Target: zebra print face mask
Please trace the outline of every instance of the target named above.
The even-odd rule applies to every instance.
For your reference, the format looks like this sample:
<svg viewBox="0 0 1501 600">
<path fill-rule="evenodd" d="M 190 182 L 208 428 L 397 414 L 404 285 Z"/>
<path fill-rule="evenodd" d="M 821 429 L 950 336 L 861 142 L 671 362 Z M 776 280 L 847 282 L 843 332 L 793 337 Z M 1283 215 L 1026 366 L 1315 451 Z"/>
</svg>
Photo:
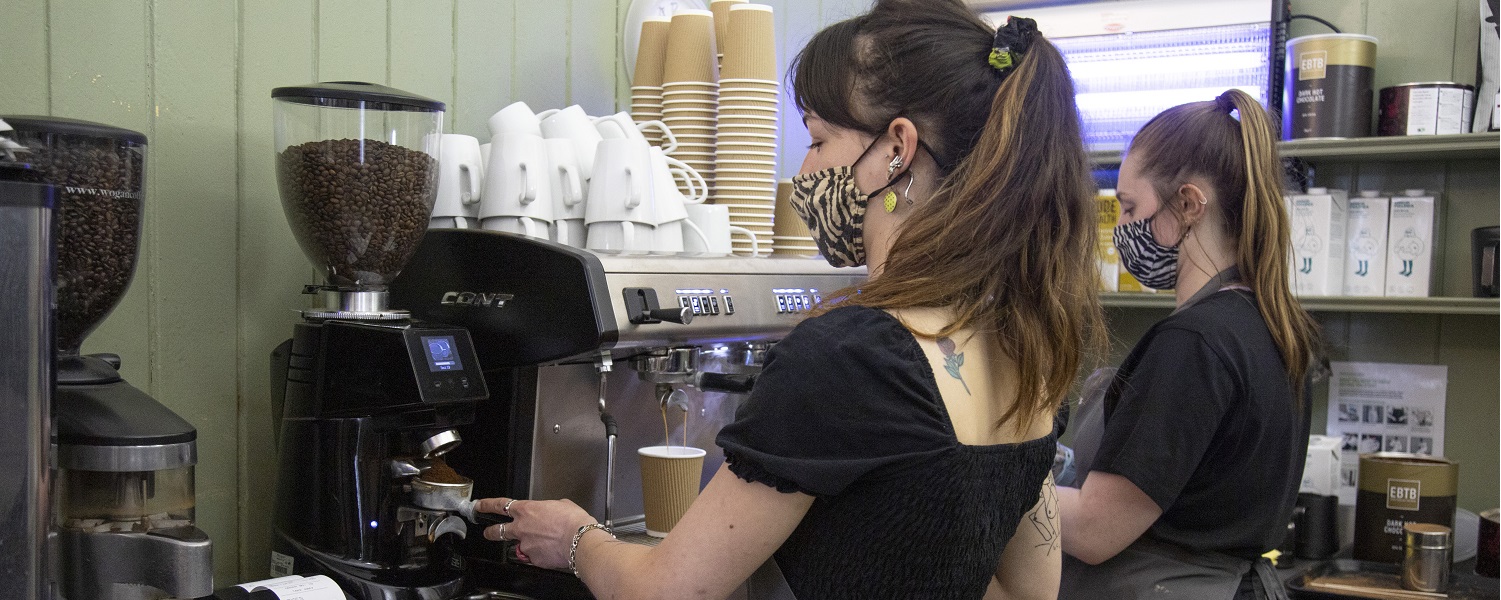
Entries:
<svg viewBox="0 0 1501 600">
<path fill-rule="evenodd" d="M 835 267 L 856 267 L 866 265 L 865 245 L 863 235 L 864 218 L 871 195 L 888 188 L 899 179 L 900 175 L 870 194 L 861 192 L 855 182 L 854 165 L 827 169 L 797 176 L 792 179 L 793 190 L 789 203 L 808 226 L 812 238 L 829 264 Z M 853 163 L 858 164 L 876 143 L 872 142 Z"/>
<path fill-rule="evenodd" d="M 1121 265 L 1145 287 L 1160 290 L 1175 288 L 1178 275 L 1179 249 L 1183 239 L 1171 246 L 1164 246 L 1156 241 L 1151 225 L 1156 215 L 1141 220 L 1117 226 L 1113 231 L 1114 243 L 1119 253 Z"/>
</svg>

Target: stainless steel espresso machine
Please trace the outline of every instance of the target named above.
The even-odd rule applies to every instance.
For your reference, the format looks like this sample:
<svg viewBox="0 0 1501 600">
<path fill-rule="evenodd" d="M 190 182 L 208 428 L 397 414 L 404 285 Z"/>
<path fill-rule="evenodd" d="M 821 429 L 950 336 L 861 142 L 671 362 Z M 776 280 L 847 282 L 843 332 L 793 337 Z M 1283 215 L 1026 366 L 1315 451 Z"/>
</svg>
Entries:
<svg viewBox="0 0 1501 600">
<path fill-rule="evenodd" d="M 724 457 L 713 441 L 750 388 L 770 345 L 785 335 L 823 296 L 863 281 L 865 269 L 833 269 L 821 260 L 728 258 L 706 259 L 604 256 L 545 241 L 481 230 L 431 230 L 391 289 L 392 305 L 409 309 L 415 317 L 462 326 L 471 333 L 493 399 L 477 408 L 474 423 L 458 428 L 468 443 L 447 456 L 453 467 L 474 478 L 474 496 L 572 500 L 599 519 L 611 522 L 622 539 L 653 544 L 645 534 L 637 448 L 662 444 L 664 436 L 707 450 L 703 481 L 720 467 Z M 472 588 L 546 599 L 589 598 L 586 590 L 570 575 L 515 564 L 501 545 L 472 538 L 462 544 Z"/>
<path fill-rule="evenodd" d="M 405 311 L 388 308 L 387 285 L 401 270 L 426 231 L 435 196 L 443 103 L 379 85 L 340 81 L 275 89 L 277 175 L 285 214 L 302 249 L 325 273 L 325 284 L 304 291 L 322 295 L 325 305 L 305 312 L 291 339 L 272 352 L 273 405 L 279 417 L 278 474 L 271 575 L 325 574 L 358 600 L 449 600 L 462 589 L 462 561 L 453 550 L 454 542 L 467 536 L 470 482 L 443 464 L 442 457 L 461 443 L 455 428 L 473 422 L 475 406 L 489 395 L 469 335 L 461 328 L 416 321 Z"/>
<path fill-rule="evenodd" d="M 55 293 L 56 391 L 53 400 L 52 524 L 49 541 L 58 596 L 70 600 L 152 600 L 171 597 L 195 597 L 212 593 L 212 548 L 209 538 L 195 526 L 194 465 L 196 461 L 196 431 L 193 426 L 119 375 L 120 357 L 110 354 L 81 355 L 83 339 L 115 308 L 129 286 L 138 254 L 142 220 L 146 138 L 140 133 L 90 122 L 50 117 L 2 116 L 11 131 L 3 135 L 6 160 L 25 165 L 24 172 L 55 189 L 57 202 Z"/>
</svg>

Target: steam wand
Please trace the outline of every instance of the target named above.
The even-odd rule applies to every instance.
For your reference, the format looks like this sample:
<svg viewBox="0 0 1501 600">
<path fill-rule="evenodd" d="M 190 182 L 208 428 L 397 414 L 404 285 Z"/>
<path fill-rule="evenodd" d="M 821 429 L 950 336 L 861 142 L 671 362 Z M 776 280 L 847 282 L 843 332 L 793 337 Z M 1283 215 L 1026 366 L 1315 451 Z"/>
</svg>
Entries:
<svg viewBox="0 0 1501 600">
<path fill-rule="evenodd" d="M 602 351 L 597 368 L 599 375 L 599 391 L 598 408 L 600 420 L 604 424 L 607 441 L 607 454 L 605 492 L 605 502 L 603 520 L 604 526 L 613 528 L 612 518 L 614 495 L 614 481 L 618 428 L 615 418 L 608 412 L 606 403 L 607 381 L 607 374 L 612 371 L 613 361 L 609 351 Z"/>
</svg>

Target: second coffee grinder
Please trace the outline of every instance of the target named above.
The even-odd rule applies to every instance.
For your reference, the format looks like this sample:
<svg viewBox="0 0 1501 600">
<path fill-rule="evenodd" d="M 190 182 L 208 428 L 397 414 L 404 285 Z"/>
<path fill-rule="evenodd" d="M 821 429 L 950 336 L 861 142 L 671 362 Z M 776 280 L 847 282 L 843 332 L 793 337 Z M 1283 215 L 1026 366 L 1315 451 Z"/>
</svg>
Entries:
<svg viewBox="0 0 1501 600">
<path fill-rule="evenodd" d="M 475 403 L 489 396 L 466 330 L 411 321 L 407 312 L 388 309 L 386 285 L 399 273 L 426 232 L 436 190 L 443 103 L 375 84 L 337 82 L 274 89 L 277 174 L 285 215 L 302 250 L 325 271 L 325 284 L 304 291 L 323 295 L 325 306 L 304 312 L 290 339 L 277 348 L 272 357 L 273 401 L 280 415 L 279 456 L 272 576 L 320 573 L 332 577 L 348 594 L 363 600 L 423 600 L 452 598 L 462 588 L 461 563 L 450 547 L 466 534 L 470 482 L 442 464 L 441 456 L 461 442 L 454 428 L 473 421 Z"/>
</svg>

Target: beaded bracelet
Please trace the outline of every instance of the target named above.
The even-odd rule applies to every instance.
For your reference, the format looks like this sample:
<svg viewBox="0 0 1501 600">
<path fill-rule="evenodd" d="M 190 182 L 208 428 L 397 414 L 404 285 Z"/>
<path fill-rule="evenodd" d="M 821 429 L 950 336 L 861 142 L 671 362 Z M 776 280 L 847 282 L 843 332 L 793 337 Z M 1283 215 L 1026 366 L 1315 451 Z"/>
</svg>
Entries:
<svg viewBox="0 0 1501 600">
<path fill-rule="evenodd" d="M 593 529 L 600 529 L 614 537 L 612 529 L 600 523 L 592 523 L 580 527 L 572 538 L 568 565 L 571 572 L 577 577 L 579 577 L 578 571 L 576 563 L 577 557 L 577 552 L 582 536 L 589 531 Z"/>
</svg>

